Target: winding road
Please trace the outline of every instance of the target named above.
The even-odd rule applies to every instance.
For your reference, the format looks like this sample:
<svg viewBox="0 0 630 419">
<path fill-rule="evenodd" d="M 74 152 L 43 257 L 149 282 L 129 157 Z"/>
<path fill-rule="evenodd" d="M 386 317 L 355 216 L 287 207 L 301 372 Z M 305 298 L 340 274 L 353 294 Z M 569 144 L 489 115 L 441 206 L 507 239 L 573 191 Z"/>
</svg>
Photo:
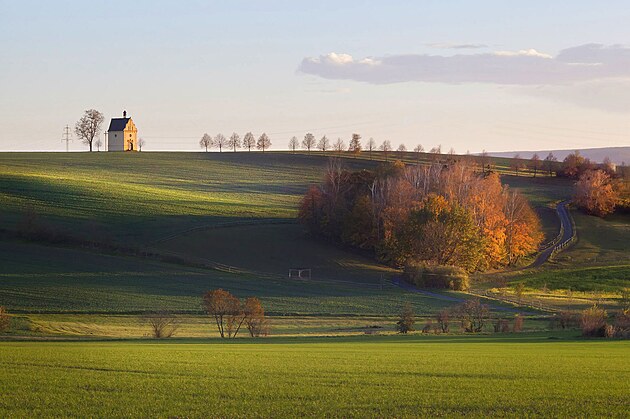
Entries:
<svg viewBox="0 0 630 419">
<path fill-rule="evenodd" d="M 533 263 L 529 267 L 538 267 L 547 262 L 553 253 L 567 246 L 567 245 L 573 238 L 575 234 L 572 220 L 567 207 L 568 201 L 562 201 L 556 205 L 556 211 L 561 223 L 560 231 L 557 237 L 545 248 L 540 252 Z"/>
</svg>

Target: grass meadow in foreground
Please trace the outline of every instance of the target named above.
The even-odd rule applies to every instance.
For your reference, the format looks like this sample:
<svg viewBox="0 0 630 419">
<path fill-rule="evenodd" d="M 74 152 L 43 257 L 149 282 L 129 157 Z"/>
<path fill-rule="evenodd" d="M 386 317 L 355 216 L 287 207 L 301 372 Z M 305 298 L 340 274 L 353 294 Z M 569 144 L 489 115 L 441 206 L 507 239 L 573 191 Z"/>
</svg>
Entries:
<svg viewBox="0 0 630 419">
<path fill-rule="evenodd" d="M 551 340 L 546 337 L 467 337 L 377 336 L 373 337 L 269 339 L 233 342 L 205 341 L 31 342 L 0 342 L 0 386 L 3 390 L 0 406 L 0 416 L 26 416 L 171 417 L 295 417 L 304 415 L 342 417 L 391 416 L 499 416 L 626 417 L 630 398 L 630 341 L 601 341 Z"/>
</svg>

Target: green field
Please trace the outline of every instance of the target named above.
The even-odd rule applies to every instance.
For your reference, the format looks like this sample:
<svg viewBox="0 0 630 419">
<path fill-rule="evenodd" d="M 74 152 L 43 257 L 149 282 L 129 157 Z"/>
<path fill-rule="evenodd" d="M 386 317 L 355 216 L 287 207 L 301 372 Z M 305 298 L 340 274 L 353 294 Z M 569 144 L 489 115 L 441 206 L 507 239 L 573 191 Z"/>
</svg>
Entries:
<svg viewBox="0 0 630 419">
<path fill-rule="evenodd" d="M 389 281 L 397 272 L 362 253 L 309 237 L 295 221 L 299 199 L 310 184 L 319 182 L 327 159 L 319 155 L 279 153 L 84 153 L 78 154 L 0 153 L 0 301 L 12 314 L 12 330 L 0 340 L 0 417 L 64 416 L 99 417 L 286 417 L 309 416 L 347 417 L 488 416 L 627 416 L 630 390 L 629 342 L 578 339 L 576 331 L 550 331 L 546 312 L 488 299 L 492 316 L 511 320 L 516 312 L 525 312 L 525 333 L 465 336 L 454 319 L 449 335 L 394 335 L 396 317 L 404 303 L 410 303 L 418 316 L 415 329 L 421 329 L 436 312 L 472 296 L 462 293 L 419 293 L 406 291 Z M 558 309 L 587 307 L 595 290 L 606 308 L 616 307 L 617 292 L 629 284 L 628 216 L 599 220 L 576 213 L 579 242 L 541 268 L 506 273 L 510 286 L 523 281 L 527 299 L 538 298 L 543 284 L 550 291 L 543 297 Z M 200 306 L 203 292 L 221 287 L 240 297 L 259 296 L 271 320 L 271 337 L 223 342 Z M 570 196 L 570 182 L 555 178 L 507 177 L 502 181 L 523 192 L 537 208 L 548 241 L 558 232 L 555 203 Z M 177 313 L 180 326 L 173 339 L 165 342 L 146 339 L 148 327 L 140 322 L 142 312 L 164 308 Z M 312 280 L 287 279 L 288 268 L 312 268 Z M 345 160 L 350 169 L 374 167 L 375 161 L 359 158 Z M 490 290 L 499 274 L 492 273 L 481 278 L 478 287 Z"/>
<path fill-rule="evenodd" d="M 621 341 L 602 341 L 549 340 L 547 336 L 471 337 L 383 337 L 270 339 L 260 342 L 177 341 L 162 343 L 152 341 L 84 342 L 0 342 L 1 389 L 0 417 L 60 416 L 101 417 L 294 417 L 305 416 L 352 417 L 485 416 L 626 417 L 630 398 L 630 343 Z"/>
<path fill-rule="evenodd" d="M 0 304 L 20 313 L 133 313 L 158 307 L 191 314 L 200 312 L 199 297 L 206 290 L 221 286 L 241 297 L 255 295 L 261 297 L 270 313 L 285 315 L 352 316 L 394 315 L 405 301 L 411 301 L 419 314 L 427 314 L 452 303 L 404 291 L 387 284 L 380 290 L 381 277 L 387 280 L 394 271 L 373 261 L 372 257 L 309 238 L 294 220 L 299 200 L 309 184 L 320 181 L 327 157 L 316 154 L 263 153 L 0 153 L 0 230 L 19 231 L 30 211 L 34 213 L 36 226 L 70 237 L 88 238 L 113 245 L 114 253 L 22 243 L 8 236 L 0 240 Z M 602 220 L 576 214 L 579 236 L 578 244 L 539 271 L 513 275 L 511 282 L 525 281 L 531 288 L 546 283 L 550 289 L 560 289 L 578 281 L 580 290 L 589 284 L 599 290 L 623 287 L 628 281 L 624 266 L 628 265 L 628 216 Z M 571 181 L 554 178 L 535 178 L 504 175 L 503 182 L 524 192 L 540 213 L 548 240 L 556 234 L 558 226 L 553 204 L 571 194 Z M 596 262 L 601 268 L 588 282 L 575 278 L 574 265 L 587 266 Z M 176 258 L 179 264 L 164 263 L 165 258 L 137 258 L 136 253 L 124 255 L 128 247 Z M 287 280 L 288 268 L 312 268 L 313 281 Z M 350 169 L 368 168 L 377 163 L 363 158 L 344 159 Z M 605 274 L 608 265 L 619 267 Z"/>
<path fill-rule="evenodd" d="M 229 221 L 268 218 L 277 219 L 296 218 L 298 201 L 309 184 L 320 181 L 327 160 L 313 156 L 292 156 L 285 153 L 140 153 L 133 154 L 98 153 L 0 153 L 0 200 L 3 210 L 0 219 L 0 227 L 9 228 L 19 225 L 28 208 L 32 208 L 43 226 L 56 229 L 65 234 L 127 244 L 143 244 L 186 229 Z M 366 167 L 366 163 L 359 161 L 348 161 L 349 167 L 357 168 Z"/>
</svg>

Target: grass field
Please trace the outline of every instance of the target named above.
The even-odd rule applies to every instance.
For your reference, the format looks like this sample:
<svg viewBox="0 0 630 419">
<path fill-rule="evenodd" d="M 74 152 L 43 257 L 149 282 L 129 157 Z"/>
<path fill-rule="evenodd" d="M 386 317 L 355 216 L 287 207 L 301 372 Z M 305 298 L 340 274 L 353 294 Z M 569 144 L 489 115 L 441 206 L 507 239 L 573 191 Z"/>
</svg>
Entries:
<svg viewBox="0 0 630 419">
<path fill-rule="evenodd" d="M 0 243 L 0 303 L 20 312 L 126 313 L 162 307 L 188 313 L 198 312 L 201 292 L 213 287 L 225 287 L 240 296 L 257 295 L 262 297 L 269 311 L 277 314 L 356 315 L 393 315 L 404 301 L 411 300 L 420 314 L 442 307 L 446 303 L 391 287 L 377 289 L 382 276 L 393 272 L 364 255 L 310 239 L 297 224 L 269 224 L 272 220 L 288 222 L 294 219 L 299 198 L 310 183 L 319 181 L 327 158 L 317 155 L 278 153 L 69 153 L 0 153 L 0 227 L 18 229 L 27 207 L 33 207 L 40 225 L 55 227 L 69 234 L 150 249 L 197 263 L 230 265 L 236 273 L 171 265 L 152 260 L 110 255 L 6 241 Z M 574 248 L 558 256 L 553 264 L 523 278 L 513 277 L 533 287 L 545 282 L 553 290 L 578 281 L 570 267 L 595 263 L 623 267 L 607 274 L 599 270 L 588 283 L 597 285 L 599 290 L 623 286 L 627 280 L 623 266 L 628 265 L 628 219 L 601 220 L 576 214 L 580 240 Z M 539 210 L 548 240 L 557 233 L 558 221 L 552 205 L 570 194 L 571 182 L 563 179 L 504 176 L 502 181 L 524 192 Z M 286 280 L 288 268 L 313 268 L 313 282 Z M 375 162 L 364 159 L 346 159 L 346 164 L 354 169 L 374 166 Z M 212 229 L 227 222 L 250 224 Z M 548 272 L 548 267 L 561 269 Z"/>
<path fill-rule="evenodd" d="M 289 280 L 285 274 L 274 277 L 232 273 L 167 264 L 151 260 L 99 254 L 80 250 L 13 242 L 0 242 L 0 304 L 15 312 L 50 313 L 132 313 L 163 308 L 185 313 L 200 313 L 202 292 L 221 287 L 240 297 L 257 296 L 261 298 L 268 312 L 278 315 L 295 314 L 324 315 L 391 315 L 397 313 L 405 302 L 410 302 L 420 314 L 431 312 L 450 303 L 419 294 L 406 292 L 390 284 L 381 289 L 375 283 L 367 284 L 329 280 Z M 351 256 L 339 250 L 335 257 L 342 258 Z"/>
<path fill-rule="evenodd" d="M 3 209 L 0 226 L 10 228 L 19 224 L 27 207 L 33 208 L 42 224 L 59 229 L 68 234 L 80 236 L 97 235 L 102 239 L 122 243 L 144 243 L 178 231 L 201 225 L 253 218 L 295 218 L 297 203 L 309 184 L 320 180 L 326 160 L 315 156 L 291 155 L 284 153 L 129 153 L 0 153 L 0 200 Z M 369 163 L 358 160 L 347 163 L 354 168 L 366 167 Z"/>
<path fill-rule="evenodd" d="M 630 398 L 630 343 L 622 341 L 576 341 L 571 339 L 551 340 L 544 336 L 514 336 L 507 337 L 423 337 L 419 336 L 271 339 L 233 343 L 213 341 L 176 341 L 165 343 L 150 341 L 84 342 L 0 342 L 0 386 L 3 390 L 0 402 L 0 417 L 55 416 L 127 417 L 296 417 L 300 416 L 365 417 L 471 416 L 626 417 Z"/>
</svg>

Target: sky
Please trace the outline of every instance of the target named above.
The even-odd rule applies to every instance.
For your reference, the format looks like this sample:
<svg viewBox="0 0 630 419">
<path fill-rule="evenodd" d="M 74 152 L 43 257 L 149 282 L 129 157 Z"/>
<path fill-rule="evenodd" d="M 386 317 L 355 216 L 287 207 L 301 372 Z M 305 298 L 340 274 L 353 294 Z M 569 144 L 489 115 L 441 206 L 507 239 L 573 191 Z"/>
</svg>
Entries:
<svg viewBox="0 0 630 419">
<path fill-rule="evenodd" d="M 200 151 L 198 143 L 203 134 L 268 133 L 274 149 L 286 149 L 292 135 L 302 139 L 307 132 L 347 142 L 353 132 L 378 141 L 388 140 L 394 145 L 452 148 L 457 152 L 587 148 L 630 145 L 630 2 L 626 1 L 388 1 L 110 1 L 0 1 L 0 151 L 64 151 L 66 145 L 60 140 L 66 123 L 72 127 L 86 109 L 94 108 L 105 114 L 104 132 L 111 118 L 128 111 L 146 142 L 145 150 Z M 75 139 L 70 145 L 72 151 L 84 151 L 88 148 Z"/>
</svg>

